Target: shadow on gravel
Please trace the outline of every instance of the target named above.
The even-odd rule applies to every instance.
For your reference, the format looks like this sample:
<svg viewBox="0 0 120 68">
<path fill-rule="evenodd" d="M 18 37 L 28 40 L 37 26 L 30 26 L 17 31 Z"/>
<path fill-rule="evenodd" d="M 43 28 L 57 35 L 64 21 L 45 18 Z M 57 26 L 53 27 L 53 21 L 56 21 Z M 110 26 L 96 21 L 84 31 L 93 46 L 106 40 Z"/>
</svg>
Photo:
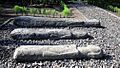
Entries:
<svg viewBox="0 0 120 68">
<path fill-rule="evenodd" d="M 99 58 L 94 58 L 94 60 L 112 60 L 112 56 L 104 54 L 103 53 L 103 57 Z M 73 59 L 76 61 L 81 60 L 82 61 L 87 60 L 85 61 L 90 60 L 92 59 L 90 58 L 83 58 L 79 59 Z"/>
<path fill-rule="evenodd" d="M 2 26 L 0 24 L 0 30 L 4 30 L 13 29 L 17 28 L 17 26 L 10 24 L 6 24 L 8 25 Z"/>
<path fill-rule="evenodd" d="M 49 45 L 47 44 L 49 43 L 38 43 L 40 42 L 38 41 L 44 40 L 48 40 L 46 39 L 23 39 L 22 41 L 20 40 L 19 40 L 15 39 L 17 40 L 11 39 L 0 39 L 0 45 L 7 45 L 11 44 L 20 45 Z M 48 39 L 51 40 L 55 41 L 62 40 L 72 40 L 85 39 L 89 39 L 90 40 L 95 38 L 89 35 L 83 38 L 79 38 L 65 39 Z M 49 44 L 50 45 L 56 45 L 54 44 Z M 36 42 L 37 40 L 38 42 Z"/>
<path fill-rule="evenodd" d="M 107 27 L 101 26 L 97 26 L 99 27 L 94 26 L 94 28 L 103 28 L 103 29 Z M 87 27 L 85 28 L 88 28 L 93 27 L 91 26 Z"/>
<path fill-rule="evenodd" d="M 0 39 L 0 45 L 6 45 L 6 46 L 11 44 L 15 44 L 16 42 L 16 40 L 8 39 Z"/>
<path fill-rule="evenodd" d="M 77 26 L 75 27 L 80 27 L 89 28 L 103 28 L 103 29 L 107 27 L 101 26 Z M 74 27 L 70 26 L 73 28 L 74 28 Z"/>
<path fill-rule="evenodd" d="M 8 29 L 24 28 L 24 27 L 17 27 L 18 26 L 12 25 L 12 24 L 8 24 L 4 26 L 0 26 L 0 30 L 8 30 Z M 103 28 L 103 29 L 106 28 L 106 27 L 103 26 L 96 27 L 96 26 L 93 27 L 93 26 L 75 26 L 73 27 L 73 26 L 71 26 L 69 28 L 74 28 L 74 27 L 83 27 L 83 28 Z M 63 29 L 67 27 L 36 27 L 36 28 L 63 28 Z M 34 27 L 28 27 L 28 28 L 34 28 Z M 67 28 L 68 28 L 68 27 Z"/>
<path fill-rule="evenodd" d="M 12 56 L 15 49 L 14 47 L 7 46 L 3 45 L 5 46 L 0 46 L 0 61 L 3 61 L 1 63 L 7 62 L 11 56 Z"/>
<path fill-rule="evenodd" d="M 29 61 L 31 60 L 27 61 L 18 61 L 14 60 L 14 62 L 19 63 L 31 63 L 38 62 L 39 64 L 40 61 L 44 62 L 47 61 L 52 61 L 50 62 L 55 61 L 59 61 L 60 60 L 64 62 L 64 61 L 67 62 L 65 61 L 69 62 L 69 60 L 71 60 L 79 62 L 79 60 L 84 61 L 90 61 L 91 59 L 92 58 L 77 58 L 75 59 L 58 59 L 54 60 L 56 59 L 50 60 L 51 59 L 47 60 L 42 60 L 34 61 L 35 60 Z M 94 60 L 104 60 L 102 61 L 107 60 L 112 60 L 112 57 L 108 55 L 104 55 L 103 57 L 96 59 L 92 59 Z"/>
<path fill-rule="evenodd" d="M 5 40 L 3 44 L 2 42 L 2 45 L 6 44 L 10 44 L 23 45 L 57 45 L 59 44 L 46 43 L 40 43 L 41 40 L 26 40 L 19 41 L 15 40 L 7 41 Z M 59 41 L 57 40 L 53 39 L 55 40 L 51 39 L 49 40 L 55 41 Z M 77 39 L 68 39 L 71 40 L 79 40 Z M 88 39 L 90 40 L 94 38 L 92 37 L 90 38 Z M 43 39 L 42 40 L 46 40 L 44 39 Z M 61 40 L 60 38 L 59 40 Z M 65 40 L 64 38 L 63 40 Z M 36 43 L 36 41 L 37 41 L 37 42 Z"/>
<path fill-rule="evenodd" d="M 2 39 L 0 40 L 0 45 L 4 46 L 5 45 L 5 46 L 10 46 L 10 45 L 57 45 L 57 44 L 48 44 L 48 43 L 37 43 L 37 42 L 31 43 L 29 42 L 29 40 L 23 40 L 23 41 L 19 41 L 19 40 L 13 40 L 13 39 Z M 38 40 L 39 41 L 39 40 Z M 32 42 L 33 42 L 33 41 Z"/>
</svg>

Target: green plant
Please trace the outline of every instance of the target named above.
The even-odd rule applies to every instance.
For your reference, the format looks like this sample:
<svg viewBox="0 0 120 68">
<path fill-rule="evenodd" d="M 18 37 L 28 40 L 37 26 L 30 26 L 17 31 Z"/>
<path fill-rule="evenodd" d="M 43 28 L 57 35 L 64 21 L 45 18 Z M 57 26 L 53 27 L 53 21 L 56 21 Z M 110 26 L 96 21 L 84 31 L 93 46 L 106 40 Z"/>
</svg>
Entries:
<svg viewBox="0 0 120 68">
<path fill-rule="evenodd" d="M 47 7 L 46 10 L 45 14 L 48 15 L 49 15 L 49 9 Z"/>
<path fill-rule="evenodd" d="M 112 11 L 114 11 L 114 7 L 111 5 L 110 4 L 107 8 Z"/>
<path fill-rule="evenodd" d="M 53 15 L 55 14 L 55 10 L 53 8 L 51 11 L 50 9 L 50 14 Z"/>
<path fill-rule="evenodd" d="M 25 15 L 26 13 L 27 15 L 28 11 L 27 7 L 23 7 L 22 11 Z"/>
<path fill-rule="evenodd" d="M 116 7 L 114 7 L 111 5 L 109 5 L 108 8 L 110 10 L 118 13 L 119 15 L 120 13 L 120 8 Z"/>
<path fill-rule="evenodd" d="M 118 7 L 114 7 L 114 12 L 118 12 Z"/>
<path fill-rule="evenodd" d="M 71 12 L 70 13 L 70 9 L 66 6 L 68 5 L 64 5 L 64 10 L 62 12 L 65 17 L 69 16 Z"/>
<path fill-rule="evenodd" d="M 35 17 L 35 14 L 38 12 L 37 8 L 29 8 L 29 13 L 34 15 Z"/>
<path fill-rule="evenodd" d="M 15 5 L 13 9 L 15 13 L 17 13 L 22 12 L 21 8 L 17 5 Z"/>
<path fill-rule="evenodd" d="M 26 14 L 28 11 L 26 7 L 22 7 L 17 5 L 15 5 L 13 9 L 16 14 L 20 13 L 24 14 L 22 13 Z"/>
<path fill-rule="evenodd" d="M 46 14 L 46 9 L 44 7 L 43 11 L 43 14 Z"/>
<path fill-rule="evenodd" d="M 60 6 L 64 6 L 66 4 L 61 0 L 60 4 L 62 5 Z"/>
<path fill-rule="evenodd" d="M 61 0 L 61 6 L 65 7 L 64 8 L 64 10 L 62 12 L 65 17 L 69 16 L 70 14 L 70 10 L 66 4 L 65 4 L 63 0 Z"/>
<path fill-rule="evenodd" d="M 49 15 L 53 15 L 53 16 L 57 15 L 61 15 L 62 14 L 66 17 L 70 15 L 70 9 L 67 7 L 68 6 L 63 3 L 64 5 L 64 10 L 61 12 L 51 8 L 31 8 L 19 6 L 18 5 L 14 6 L 14 11 L 17 13 L 23 13 L 21 14 L 25 13 L 23 14 L 28 14 L 28 13 L 35 16 L 35 14 L 40 14 Z"/>
<path fill-rule="evenodd" d="M 118 14 L 120 14 L 120 7 L 118 10 Z"/>
</svg>

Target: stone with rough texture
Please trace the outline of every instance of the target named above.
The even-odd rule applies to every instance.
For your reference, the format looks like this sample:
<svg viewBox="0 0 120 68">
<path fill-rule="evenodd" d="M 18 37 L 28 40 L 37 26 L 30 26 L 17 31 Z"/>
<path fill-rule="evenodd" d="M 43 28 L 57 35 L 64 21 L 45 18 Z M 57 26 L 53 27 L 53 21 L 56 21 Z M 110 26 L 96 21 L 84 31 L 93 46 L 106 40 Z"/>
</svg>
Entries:
<svg viewBox="0 0 120 68">
<path fill-rule="evenodd" d="M 16 48 L 15 53 L 14 51 L 13 59 L 17 60 L 18 61 L 28 61 L 43 60 L 48 60 L 63 59 L 71 59 L 86 58 L 101 58 L 103 56 L 103 52 L 101 48 L 98 46 L 93 45 L 89 45 L 86 47 L 78 47 L 75 45 L 52 45 L 54 46 L 49 45 L 45 46 L 47 45 L 43 46 L 29 45 L 28 46 L 24 45 L 19 46 L 21 47 Z"/>
<path fill-rule="evenodd" d="M 90 37 L 89 36 L 87 33 L 81 30 L 73 31 L 75 30 L 61 29 L 46 29 L 32 28 L 17 28 L 19 29 L 14 29 L 10 34 L 12 38 L 17 39 L 74 39 L 81 38 L 82 39 Z"/>
<path fill-rule="evenodd" d="M 87 27 L 92 26 L 96 26 L 96 27 L 100 26 L 100 24 L 99 20 L 93 19 L 94 20 L 85 19 L 87 20 L 82 20 L 71 18 L 54 18 L 40 17 L 26 16 L 18 16 L 20 17 L 15 17 L 14 22 L 15 25 L 19 27 L 61 27 L 76 26 L 89 26 Z"/>
<path fill-rule="evenodd" d="M 99 20 L 95 19 L 91 19 L 89 20 L 85 20 L 84 22 L 84 26 L 91 26 L 91 25 L 95 27 L 95 26 L 98 27 L 101 25 Z"/>
</svg>

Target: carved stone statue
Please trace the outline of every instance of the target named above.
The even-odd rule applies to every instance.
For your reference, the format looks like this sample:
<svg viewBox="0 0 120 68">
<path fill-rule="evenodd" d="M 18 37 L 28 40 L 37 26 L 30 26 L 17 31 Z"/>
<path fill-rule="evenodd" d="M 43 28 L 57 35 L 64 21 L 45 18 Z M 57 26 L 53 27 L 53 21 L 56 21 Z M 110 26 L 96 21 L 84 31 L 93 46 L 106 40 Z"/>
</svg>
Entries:
<svg viewBox="0 0 120 68">
<path fill-rule="evenodd" d="M 79 19 L 74 19 L 70 18 L 72 19 L 68 18 L 58 18 L 60 19 L 56 18 L 52 18 L 40 17 L 26 16 L 18 16 L 20 17 L 15 17 L 14 22 L 15 25 L 21 27 L 61 27 L 76 26 L 84 26 L 91 27 L 89 26 L 97 27 L 101 26 L 99 20 L 94 19 L 90 20 L 89 19 L 84 21 L 79 20 L 81 21 L 77 20 Z"/>
<path fill-rule="evenodd" d="M 43 60 L 48 60 L 63 59 L 75 59 L 90 58 L 101 58 L 103 56 L 103 52 L 101 48 L 98 46 L 93 45 L 89 45 L 86 47 L 76 47 L 76 45 L 52 45 L 54 46 L 48 45 L 47 46 L 45 45 L 41 46 L 35 45 L 30 46 L 32 45 L 23 45 L 19 47 L 15 50 L 13 58 L 18 61 L 28 61 Z"/>
<path fill-rule="evenodd" d="M 61 29 L 47 29 L 33 28 L 17 28 L 19 29 L 14 29 L 10 34 L 12 38 L 17 39 L 80 39 L 81 38 L 82 39 L 89 38 L 89 35 L 84 31 L 80 30 L 74 31 L 75 30 Z"/>
</svg>

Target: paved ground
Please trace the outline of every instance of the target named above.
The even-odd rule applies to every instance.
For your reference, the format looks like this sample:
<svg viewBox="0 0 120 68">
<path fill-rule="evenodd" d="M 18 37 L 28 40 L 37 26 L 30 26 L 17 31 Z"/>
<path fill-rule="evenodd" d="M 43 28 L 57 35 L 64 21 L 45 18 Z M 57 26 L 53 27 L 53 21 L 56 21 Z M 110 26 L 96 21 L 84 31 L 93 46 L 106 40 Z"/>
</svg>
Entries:
<svg viewBox="0 0 120 68">
<path fill-rule="evenodd" d="M 101 21 L 102 26 L 106 27 L 104 28 L 94 28 L 92 27 L 88 28 L 82 27 L 68 28 L 71 29 L 77 30 L 81 29 L 87 31 L 90 35 L 94 37 L 94 39 L 80 39 L 74 40 L 76 39 L 59 40 L 33 40 L 25 41 L 21 40 L 22 43 L 19 44 L 75 44 L 79 46 L 84 46 L 88 44 L 92 44 L 100 46 L 104 51 L 105 53 L 106 54 L 110 56 L 107 56 L 103 59 L 96 59 L 84 60 L 86 59 L 80 60 L 66 59 L 62 60 L 46 61 L 28 62 L 21 63 L 17 63 L 14 61 L 13 61 L 11 57 L 12 57 L 14 49 L 17 47 L 15 42 L 13 41 L 9 42 L 5 41 L 7 42 L 0 41 L 1 44 L 0 49 L 0 68 L 31 68 L 35 67 L 50 68 L 54 67 L 55 68 L 79 68 L 77 67 L 84 68 L 120 68 L 120 17 L 114 16 L 114 15 L 109 13 L 109 12 L 97 7 L 88 5 L 76 4 L 78 5 L 76 5 L 79 10 L 80 11 L 88 18 L 93 19 L 93 18 L 97 19 Z M 9 34 L 12 29 L 6 29 L 2 30 L 1 28 L 0 33 L 0 38 L 3 39 L 7 38 L 8 40 L 10 39 Z M 10 44 L 5 44 L 6 42 Z"/>
</svg>

